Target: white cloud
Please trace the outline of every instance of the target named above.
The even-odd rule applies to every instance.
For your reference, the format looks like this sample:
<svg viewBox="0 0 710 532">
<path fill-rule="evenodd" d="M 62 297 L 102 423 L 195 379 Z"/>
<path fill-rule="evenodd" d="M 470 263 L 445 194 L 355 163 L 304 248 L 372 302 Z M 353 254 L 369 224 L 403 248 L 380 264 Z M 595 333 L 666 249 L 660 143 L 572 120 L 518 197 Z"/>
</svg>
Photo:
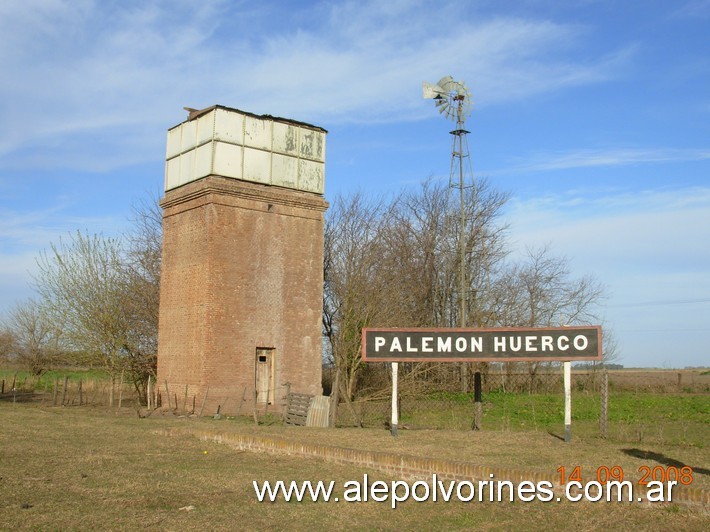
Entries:
<svg viewBox="0 0 710 532">
<path fill-rule="evenodd" d="M 526 246 L 538 247 L 549 243 L 553 252 L 568 257 L 576 275 L 592 274 L 607 287 L 609 297 L 605 313 L 610 326 L 617 331 L 624 357 L 623 363 L 630 365 L 662 365 L 679 354 L 698 366 L 706 362 L 707 351 L 692 350 L 709 331 L 710 307 L 710 218 L 710 187 L 694 187 L 681 189 L 653 189 L 635 193 L 582 191 L 525 200 L 513 199 L 508 213 L 512 234 L 519 248 Z M 674 344 L 673 330 L 685 330 L 683 344 Z"/>
<path fill-rule="evenodd" d="M 220 103 L 255 112 L 282 115 L 328 126 L 336 122 L 411 120 L 431 115 L 421 104 L 420 85 L 425 78 L 434 81 L 446 73 L 475 84 L 474 98 L 491 105 L 573 85 L 600 82 L 616 75 L 629 58 L 629 49 L 601 51 L 592 60 L 575 57 L 576 47 L 583 43 L 585 28 L 543 20 L 486 16 L 474 10 L 461 17 L 452 17 L 462 6 L 442 1 L 434 8 L 424 1 L 320 3 L 292 10 L 293 27 L 276 21 L 279 4 L 235 4 L 227 2 L 78 2 L 33 0 L 0 8 L 0 68 L 8 74 L 0 87 L 0 98 L 13 104 L 0 108 L 0 149 L 5 167 L 52 164 L 74 168 L 106 169 L 155 157 L 157 138 L 162 138 L 166 127 L 182 119 L 182 105 L 198 107 Z"/>
<path fill-rule="evenodd" d="M 652 149 L 644 148 L 611 148 L 609 149 L 589 149 L 561 152 L 538 153 L 529 157 L 527 161 L 506 170 L 508 172 L 520 172 L 562 170 L 577 168 L 598 167 L 608 167 L 657 163 L 697 161 L 710 159 L 710 148 L 695 149 L 659 148 Z"/>
<path fill-rule="evenodd" d="M 686 1 L 680 4 L 675 11 L 671 13 L 671 16 L 677 17 L 683 19 L 689 19 L 694 20 L 710 18 L 710 0 L 689 0 L 691 1 Z"/>
<path fill-rule="evenodd" d="M 561 247 L 570 258 L 598 269 L 613 271 L 620 269 L 633 268 L 635 272 L 672 267 L 690 270 L 701 268 L 710 270 L 710 248 L 702 243 L 710 241 L 710 187 L 694 187 L 683 189 L 657 189 L 631 193 L 627 192 L 606 193 L 598 197 L 593 191 L 554 195 L 526 200 L 512 199 L 509 212 L 513 227 L 511 231 L 520 242 L 536 245 L 550 242 Z"/>
<path fill-rule="evenodd" d="M 115 233 L 119 232 L 126 226 L 126 222 L 116 220 L 109 216 L 76 216 L 68 212 L 72 206 L 72 202 L 65 198 L 59 198 L 54 204 L 42 209 L 18 211 L 0 207 L 0 254 L 5 254 L 10 250 L 37 249 L 48 248 L 51 242 L 57 242 L 60 237 L 65 237 L 70 233 L 78 230 L 89 231 L 96 227 L 110 227 Z M 0 275 L 7 270 L 1 269 Z"/>
</svg>

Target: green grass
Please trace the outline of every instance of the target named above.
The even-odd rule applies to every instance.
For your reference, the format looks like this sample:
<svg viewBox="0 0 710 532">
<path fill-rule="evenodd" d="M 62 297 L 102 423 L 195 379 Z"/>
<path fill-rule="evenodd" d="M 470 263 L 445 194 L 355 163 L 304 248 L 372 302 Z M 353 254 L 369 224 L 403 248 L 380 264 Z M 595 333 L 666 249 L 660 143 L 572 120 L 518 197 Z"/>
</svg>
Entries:
<svg viewBox="0 0 710 532">
<path fill-rule="evenodd" d="M 619 392 L 611 395 L 608 404 L 608 419 L 612 422 L 618 421 L 629 422 L 656 420 L 681 420 L 707 423 L 710 419 L 710 402 L 707 395 L 662 394 Z M 542 425 L 559 422 L 559 417 L 564 411 L 564 398 L 562 394 L 542 395 L 508 394 L 489 394 L 486 398 L 486 402 L 493 406 L 489 411 L 491 421 L 500 416 L 503 407 L 509 410 L 508 415 L 511 422 L 529 422 L 536 418 L 536 422 Z M 572 421 L 583 421 L 598 420 L 600 413 L 600 401 L 598 393 L 583 392 L 572 395 Z"/>
<path fill-rule="evenodd" d="M 107 371 L 100 369 L 59 369 L 47 371 L 40 376 L 37 376 L 26 370 L 19 370 L 7 369 L 0 369 L 0 380 L 5 380 L 5 389 L 8 390 L 14 380 L 17 389 L 25 391 L 37 391 L 52 390 L 56 381 L 62 384 L 66 375 L 70 383 L 77 383 L 80 381 L 109 381 L 109 376 Z"/>
<path fill-rule="evenodd" d="M 665 442 L 704 447 L 710 436 L 710 402 L 708 394 L 666 394 L 615 392 L 610 395 L 608 403 L 608 436 L 613 439 L 632 442 Z M 564 426 L 564 398 L 562 394 L 530 394 L 488 393 L 483 398 L 483 425 L 487 430 L 544 431 L 560 432 Z M 400 406 L 400 423 L 418 428 L 430 428 L 454 430 L 470 430 L 474 409 L 471 394 L 457 393 L 438 393 L 426 398 L 402 398 Z M 598 435 L 601 405 L 598 392 L 572 392 L 572 430 L 591 435 Z M 366 426 L 380 426 L 390 419 L 389 402 L 364 404 Z"/>
</svg>

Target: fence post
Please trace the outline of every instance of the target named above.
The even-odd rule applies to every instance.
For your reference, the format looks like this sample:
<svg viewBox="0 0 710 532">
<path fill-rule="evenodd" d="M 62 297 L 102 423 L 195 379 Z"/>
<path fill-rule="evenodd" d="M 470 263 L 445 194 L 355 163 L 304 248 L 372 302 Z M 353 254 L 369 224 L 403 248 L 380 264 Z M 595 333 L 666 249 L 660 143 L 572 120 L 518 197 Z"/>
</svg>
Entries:
<svg viewBox="0 0 710 532">
<path fill-rule="evenodd" d="M 168 382 L 166 378 L 165 382 L 166 396 L 166 398 L 168 402 L 168 410 L 172 409 L 171 408 L 170 398 Z"/>
<path fill-rule="evenodd" d="M 120 410 L 122 407 L 123 392 L 124 380 L 124 370 L 122 370 L 121 373 L 120 379 L 119 390 L 118 409 Z"/>
<path fill-rule="evenodd" d="M 68 382 L 68 376 L 64 375 L 64 381 L 62 397 L 62 406 L 66 405 L 65 404 L 67 392 Z"/>
<path fill-rule="evenodd" d="M 258 411 L 257 413 L 258 405 L 257 401 L 258 397 L 258 392 L 256 388 L 254 389 L 253 398 L 253 418 L 256 426 L 257 424 L 257 427 L 259 423 L 258 418 Z"/>
<path fill-rule="evenodd" d="M 333 428 L 336 426 L 338 409 L 339 404 L 340 376 L 340 365 L 336 365 L 336 368 L 334 382 L 331 383 L 330 410 L 329 411 L 329 427 Z"/>
<path fill-rule="evenodd" d="M 474 375 L 474 419 L 473 423 L 472 430 L 481 430 L 482 420 L 482 391 L 481 372 L 477 370 Z"/>
<path fill-rule="evenodd" d="M 600 412 L 600 436 L 603 438 L 607 438 L 608 416 L 608 372 L 605 367 L 602 374 L 602 380 L 600 394 L 601 411 Z"/>
<path fill-rule="evenodd" d="M 564 360 L 563 365 L 565 396 L 565 442 L 570 444 L 571 438 L 571 362 Z"/>
<path fill-rule="evenodd" d="M 198 415 L 198 417 L 202 417 L 203 411 L 205 407 L 205 404 L 207 400 L 209 390 L 209 386 L 207 386 L 203 398 L 200 411 Z M 166 382 L 166 390 L 167 388 L 167 380 Z"/>
<path fill-rule="evenodd" d="M 398 362 L 391 362 L 392 376 L 392 396 L 391 403 L 391 436 L 397 437 L 398 421 L 399 414 L 398 409 Z"/>
<path fill-rule="evenodd" d="M 79 402 L 79 406 L 81 406 L 83 403 L 83 397 L 82 382 L 83 382 L 80 378 L 78 385 Z"/>
<path fill-rule="evenodd" d="M 148 378 L 146 386 L 146 395 L 147 407 L 148 411 L 152 410 L 152 399 L 151 375 L 149 375 Z"/>
<path fill-rule="evenodd" d="M 246 400 L 246 393 L 247 389 L 246 385 L 243 389 L 243 393 L 237 411 L 237 416 L 241 415 L 241 410 Z"/>
</svg>

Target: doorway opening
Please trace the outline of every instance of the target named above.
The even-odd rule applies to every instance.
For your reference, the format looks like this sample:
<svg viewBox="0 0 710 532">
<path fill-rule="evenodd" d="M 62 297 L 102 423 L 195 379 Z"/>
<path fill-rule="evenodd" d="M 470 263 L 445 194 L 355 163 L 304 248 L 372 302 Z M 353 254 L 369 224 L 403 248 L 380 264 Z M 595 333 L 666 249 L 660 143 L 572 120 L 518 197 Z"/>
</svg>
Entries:
<svg viewBox="0 0 710 532">
<path fill-rule="evenodd" d="M 258 404 L 272 404 L 275 390 L 273 385 L 274 379 L 274 371 L 275 367 L 274 360 L 275 348 L 270 348 L 256 347 L 255 382 Z"/>
</svg>

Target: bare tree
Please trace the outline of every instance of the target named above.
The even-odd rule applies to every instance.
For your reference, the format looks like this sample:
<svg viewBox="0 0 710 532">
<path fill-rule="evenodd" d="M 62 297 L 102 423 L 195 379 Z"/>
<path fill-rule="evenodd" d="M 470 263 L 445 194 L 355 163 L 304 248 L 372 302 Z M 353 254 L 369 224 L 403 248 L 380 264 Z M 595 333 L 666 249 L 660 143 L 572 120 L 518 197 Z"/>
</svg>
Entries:
<svg viewBox="0 0 710 532">
<path fill-rule="evenodd" d="M 432 180 L 425 181 L 420 190 L 402 194 L 392 209 L 392 218 L 382 231 L 383 251 L 379 268 L 381 275 L 387 276 L 394 288 L 392 296 L 400 299 L 398 306 L 406 316 L 400 316 L 405 322 L 399 326 L 453 326 L 450 305 L 456 279 L 456 254 L 452 252 L 451 223 L 447 188 Z"/>
<path fill-rule="evenodd" d="M 336 198 L 328 213 L 326 223 L 324 331 L 336 372 L 337 388 L 345 401 L 353 401 L 358 390 L 365 391 L 365 378 L 382 380 L 383 369 L 363 365 L 360 358 L 361 328 L 366 327 L 455 327 L 459 325 L 462 303 L 469 327 L 515 326 L 538 327 L 565 324 L 585 324 L 597 320 L 595 309 L 604 291 L 592 277 L 573 277 L 567 260 L 553 255 L 548 248 L 529 250 L 524 261 L 508 263 L 507 226 L 500 216 L 509 196 L 490 187 L 485 179 L 465 191 L 464 250 L 465 291 L 460 288 L 460 206 L 451 200 L 451 192 L 444 182 L 428 180 L 418 189 L 401 193 L 388 200 L 368 201 L 361 193 L 349 198 Z M 403 376 L 446 374 L 449 369 L 409 364 L 402 368 Z M 458 365 L 461 390 L 469 390 L 469 364 Z M 529 364 L 529 370 L 534 376 L 540 364 Z M 486 371 L 486 364 L 479 364 L 479 370 Z"/>
<path fill-rule="evenodd" d="M 130 318 L 131 324 L 125 349 L 127 366 L 139 396 L 146 399 L 148 376 L 155 378 L 157 366 L 157 348 L 162 242 L 162 212 L 156 199 L 152 198 L 133 205 L 132 229 L 126 236 L 128 247 L 124 263 L 124 269 L 127 285 L 126 311 Z"/>
<path fill-rule="evenodd" d="M 464 297 L 469 305 L 469 314 L 478 322 L 486 315 L 485 284 L 505 254 L 503 235 L 506 227 L 496 220 L 508 196 L 489 189 L 483 179 L 477 189 L 466 189 L 466 242 L 467 294 L 458 291 L 459 250 L 458 211 L 450 200 L 450 192 L 444 183 L 428 180 L 418 190 L 399 194 L 389 200 L 369 201 L 361 193 L 347 199 L 339 197 L 331 204 L 326 223 L 324 331 L 329 343 L 341 395 L 346 401 L 352 400 L 366 372 L 381 379 L 382 368 L 363 367 L 360 357 L 361 328 L 366 327 L 445 327 L 458 325 L 460 297 Z M 422 369 L 410 364 L 405 371 L 419 373 Z M 467 382 L 465 372 L 461 382 Z"/>
<path fill-rule="evenodd" d="M 332 202 L 325 228 L 324 293 L 323 325 L 331 358 L 336 368 L 336 381 L 333 388 L 348 405 L 354 396 L 358 381 L 364 367 L 360 359 L 361 331 L 363 327 L 381 324 L 385 321 L 381 316 L 386 313 L 391 304 L 386 299 L 385 287 L 387 279 L 376 275 L 380 249 L 378 239 L 386 212 L 385 202 L 368 200 L 361 194 L 357 194 L 348 199 L 338 197 Z"/>
<path fill-rule="evenodd" d="M 74 349 L 82 351 L 94 362 L 102 365 L 108 371 L 114 385 L 117 374 L 123 369 L 126 346 L 130 344 L 131 321 L 128 306 L 129 283 L 125 274 L 124 261 L 120 240 L 76 232 L 67 240 L 60 239 L 59 245 L 52 244 L 50 251 L 42 253 L 38 260 L 38 272 L 35 278 L 35 285 L 50 319 L 62 332 L 67 341 Z M 108 403 L 113 404 L 113 385 Z"/>
<path fill-rule="evenodd" d="M 464 264 L 461 263 L 461 218 L 458 197 L 444 182 L 430 179 L 424 182 L 420 188 L 401 194 L 396 203 L 393 218 L 385 229 L 386 251 L 383 255 L 382 273 L 393 278 L 392 286 L 396 287 L 391 297 L 400 297 L 399 307 L 406 315 L 400 315 L 401 326 L 438 327 L 459 327 L 462 322 L 461 310 L 465 313 L 467 326 L 480 326 L 487 315 L 487 284 L 505 255 L 504 238 L 506 226 L 498 221 L 502 207 L 508 199 L 507 195 L 491 189 L 485 179 L 478 180 L 475 186 L 464 190 Z M 469 363 L 462 363 L 458 365 L 461 390 L 465 392 L 469 387 Z M 404 367 L 418 373 L 421 368 L 410 365 Z M 462 265 L 464 274 L 464 291 L 461 287 Z"/>
<path fill-rule="evenodd" d="M 62 351 L 60 341 L 60 332 L 49 318 L 44 310 L 35 300 L 30 299 L 22 303 L 16 304 L 9 314 L 8 326 L 13 333 L 15 357 L 18 362 L 29 369 L 33 374 L 38 376 L 50 369 L 59 362 Z"/>
<path fill-rule="evenodd" d="M 453 327 L 459 325 L 460 298 L 464 298 L 468 325 L 481 325 L 487 312 L 486 289 L 491 276 L 506 255 L 505 240 L 506 225 L 497 221 L 509 195 L 491 189 L 486 180 L 480 179 L 475 187 L 465 189 L 465 225 L 464 238 L 466 285 L 463 295 L 457 285 L 460 266 L 459 240 L 460 234 L 458 227 L 460 220 L 459 206 L 452 203 L 452 191 L 444 182 L 432 180 L 425 181 L 418 190 L 402 193 L 393 207 L 393 215 L 384 232 L 386 246 L 383 260 L 389 257 L 389 265 L 383 265 L 383 270 L 396 279 L 397 291 L 406 294 L 411 300 L 408 306 L 411 310 L 410 321 L 419 326 Z"/>
<path fill-rule="evenodd" d="M 596 312 L 604 294 L 604 288 L 592 276 L 572 277 L 567 258 L 554 256 L 548 246 L 536 250 L 528 249 L 525 261 L 513 265 L 498 278 L 493 289 L 496 312 L 500 326 L 537 327 L 545 327 L 588 324 L 600 321 Z M 531 379 L 531 387 L 535 375 L 544 364 L 540 362 L 528 362 L 527 366 Z M 508 364 L 509 372 L 512 368 L 512 364 Z"/>
<path fill-rule="evenodd" d="M 161 260 L 162 216 L 156 200 L 146 200 L 134 206 L 131 230 L 123 240 L 78 232 L 52 245 L 50 250 L 41 254 L 38 260 L 39 271 L 34 280 L 48 322 L 57 330 L 61 329 L 64 339 L 72 349 L 85 355 L 83 363 L 100 365 L 108 371 L 114 382 L 118 373 L 126 372 L 129 380 L 133 382 L 140 397 L 145 400 L 147 379 L 156 372 L 159 291 Z"/>
<path fill-rule="evenodd" d="M 613 330 L 606 326 L 603 331 L 603 337 L 602 364 L 609 364 L 617 362 L 620 358 L 620 354 L 617 340 Z"/>
<path fill-rule="evenodd" d="M 0 330 L 0 363 L 5 362 L 10 362 L 16 355 L 16 340 L 14 332 L 8 326 L 3 326 L 2 330 Z"/>
<path fill-rule="evenodd" d="M 513 273 L 516 278 L 513 282 L 518 285 L 514 290 L 517 296 L 516 301 L 510 301 L 511 306 L 517 314 L 518 323 L 506 324 L 533 327 L 585 324 L 598 320 L 597 306 L 604 294 L 603 287 L 591 276 L 573 278 L 566 258 L 553 256 L 548 245 L 538 250 L 528 250 L 526 262 L 513 268 Z"/>
</svg>

